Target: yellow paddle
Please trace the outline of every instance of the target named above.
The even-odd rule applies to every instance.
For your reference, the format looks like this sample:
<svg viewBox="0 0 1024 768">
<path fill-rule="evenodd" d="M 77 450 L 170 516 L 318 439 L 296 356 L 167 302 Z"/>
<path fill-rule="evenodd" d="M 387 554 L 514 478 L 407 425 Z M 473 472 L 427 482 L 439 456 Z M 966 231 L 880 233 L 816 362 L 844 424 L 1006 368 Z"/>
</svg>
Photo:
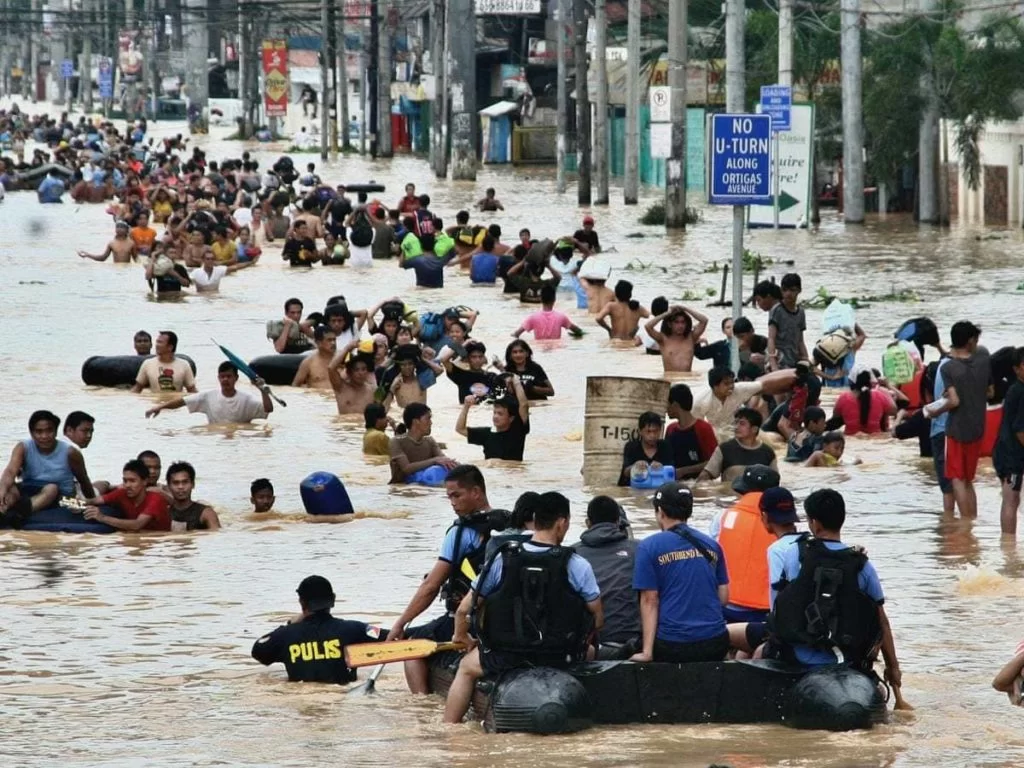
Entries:
<svg viewBox="0 0 1024 768">
<path fill-rule="evenodd" d="M 465 649 L 462 643 L 440 643 L 426 639 L 401 640 L 400 641 L 376 643 L 362 643 L 345 646 L 345 663 L 351 668 L 425 658 L 437 652 Z"/>
</svg>

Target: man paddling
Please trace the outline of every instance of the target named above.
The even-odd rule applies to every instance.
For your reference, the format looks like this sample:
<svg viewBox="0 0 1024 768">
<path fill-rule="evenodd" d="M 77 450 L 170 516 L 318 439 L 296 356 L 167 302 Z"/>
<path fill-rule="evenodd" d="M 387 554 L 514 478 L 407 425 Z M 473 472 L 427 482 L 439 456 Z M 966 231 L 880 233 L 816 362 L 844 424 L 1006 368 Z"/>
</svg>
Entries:
<svg viewBox="0 0 1024 768">
<path fill-rule="evenodd" d="M 451 641 L 454 633 L 454 615 L 463 597 L 470 592 L 470 578 L 466 574 L 467 570 L 475 574 L 483 564 L 488 535 L 472 525 L 469 516 L 476 512 L 490 510 L 484 478 L 479 469 L 472 465 L 460 465 L 450 471 L 445 484 L 447 495 L 457 519 L 446 532 L 437 561 L 389 632 L 389 639 L 400 640 L 405 637 L 443 642 Z M 429 693 L 428 668 L 425 658 L 405 662 L 406 680 L 412 693 Z M 404 629 L 408 624 L 429 608 L 443 589 L 446 613 L 420 626 Z"/>
<path fill-rule="evenodd" d="M 276 663 L 284 663 L 289 681 L 346 684 L 356 680 L 357 672 L 348 667 L 344 658 L 345 645 L 387 640 L 387 632 L 381 628 L 356 621 L 339 619 L 330 614 L 335 604 L 335 596 L 331 583 L 320 575 L 311 575 L 302 580 L 297 589 L 301 612 L 298 616 L 257 640 L 252 649 L 252 657 L 266 666 Z"/>
</svg>

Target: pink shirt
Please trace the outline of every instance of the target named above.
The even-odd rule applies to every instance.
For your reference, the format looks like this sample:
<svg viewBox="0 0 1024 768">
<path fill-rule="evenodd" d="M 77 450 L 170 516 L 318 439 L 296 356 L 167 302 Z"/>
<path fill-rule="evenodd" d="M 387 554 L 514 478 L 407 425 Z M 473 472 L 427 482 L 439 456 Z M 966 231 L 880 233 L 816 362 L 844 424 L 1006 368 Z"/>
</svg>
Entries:
<svg viewBox="0 0 1024 768">
<path fill-rule="evenodd" d="M 860 424 L 860 406 L 858 393 L 850 391 L 843 392 L 837 399 L 834 407 L 835 413 L 842 417 L 845 424 L 845 434 L 854 435 L 860 432 L 872 434 L 882 431 L 882 423 L 885 416 L 896 414 L 896 405 L 890 395 L 883 391 L 873 388 L 870 392 L 871 399 L 867 424 Z"/>
<path fill-rule="evenodd" d="M 572 323 L 566 315 L 556 310 L 541 310 L 530 315 L 523 320 L 522 327 L 524 331 L 532 331 L 536 340 L 553 339 L 561 339 L 561 329 L 571 327 Z"/>
</svg>

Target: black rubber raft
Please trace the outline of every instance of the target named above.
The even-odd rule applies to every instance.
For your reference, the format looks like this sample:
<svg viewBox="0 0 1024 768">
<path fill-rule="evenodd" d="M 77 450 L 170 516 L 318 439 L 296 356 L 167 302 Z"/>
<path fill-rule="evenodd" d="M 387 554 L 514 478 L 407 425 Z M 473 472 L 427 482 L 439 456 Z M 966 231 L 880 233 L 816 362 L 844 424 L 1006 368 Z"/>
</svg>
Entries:
<svg viewBox="0 0 1024 768">
<path fill-rule="evenodd" d="M 840 665 L 809 669 L 768 660 L 679 663 L 589 662 L 565 671 L 542 667 L 517 670 L 478 682 L 472 704 L 473 716 L 490 732 L 564 733 L 582 730 L 595 724 L 780 723 L 794 728 L 839 731 L 866 729 L 885 719 L 885 702 L 875 682 L 862 673 Z M 441 654 L 430 661 L 431 690 L 446 696 L 459 662 L 455 654 Z"/>
<path fill-rule="evenodd" d="M 105 524 L 85 519 L 82 513 L 67 509 L 60 506 L 55 506 L 35 512 L 19 530 L 67 533 L 87 533 L 106 534 L 115 532 L 115 529 Z M 104 514 L 113 517 L 122 517 L 121 512 L 113 507 L 100 507 Z M 4 524 L 0 521 L 0 528 L 6 528 Z"/>
<path fill-rule="evenodd" d="M 300 365 L 306 354 L 273 354 L 255 358 L 249 362 L 249 366 L 270 386 L 289 386 L 294 379 Z"/>
<path fill-rule="evenodd" d="M 119 356 L 94 356 L 87 359 L 83 363 L 81 373 L 83 381 L 86 385 L 106 387 L 130 387 L 135 383 L 138 372 L 143 362 L 154 356 L 132 355 L 123 355 Z M 194 375 L 197 371 L 195 362 L 189 356 L 176 353 L 176 357 L 180 358 L 188 362 Z"/>
</svg>

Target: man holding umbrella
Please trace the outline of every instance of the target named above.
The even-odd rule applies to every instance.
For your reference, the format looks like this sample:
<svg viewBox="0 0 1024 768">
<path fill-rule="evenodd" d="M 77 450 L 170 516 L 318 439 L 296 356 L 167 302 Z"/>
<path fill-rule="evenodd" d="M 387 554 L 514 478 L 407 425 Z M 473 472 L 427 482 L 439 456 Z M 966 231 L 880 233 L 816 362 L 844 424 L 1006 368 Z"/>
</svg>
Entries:
<svg viewBox="0 0 1024 768">
<path fill-rule="evenodd" d="M 263 380 L 258 378 L 253 381 L 254 385 L 260 388 L 262 397 L 258 398 L 251 394 L 238 391 L 236 387 L 238 380 L 238 369 L 232 362 L 224 361 L 218 368 L 219 390 L 211 390 L 172 399 L 146 411 L 146 417 L 154 417 L 164 410 L 185 407 L 192 413 L 200 412 L 206 415 L 210 424 L 248 423 L 255 419 L 267 417 L 274 409 L 270 393 Z"/>
</svg>

